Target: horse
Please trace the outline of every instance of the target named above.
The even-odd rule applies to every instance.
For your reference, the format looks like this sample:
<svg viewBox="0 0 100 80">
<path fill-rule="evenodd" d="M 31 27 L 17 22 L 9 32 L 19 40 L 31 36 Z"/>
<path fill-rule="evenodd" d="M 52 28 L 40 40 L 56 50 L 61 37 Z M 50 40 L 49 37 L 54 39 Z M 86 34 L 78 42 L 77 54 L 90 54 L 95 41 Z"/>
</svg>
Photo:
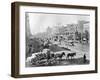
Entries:
<svg viewBox="0 0 100 80">
<path fill-rule="evenodd" d="M 64 55 L 65 57 L 65 52 L 60 53 L 62 54 L 57 53 L 53 56 L 57 59 L 58 57 L 60 61 Z"/>
<path fill-rule="evenodd" d="M 76 57 L 76 53 L 75 52 L 73 53 L 68 53 L 67 56 L 68 60 L 69 58 L 70 56 L 71 58 L 72 59 L 75 55 Z"/>
</svg>

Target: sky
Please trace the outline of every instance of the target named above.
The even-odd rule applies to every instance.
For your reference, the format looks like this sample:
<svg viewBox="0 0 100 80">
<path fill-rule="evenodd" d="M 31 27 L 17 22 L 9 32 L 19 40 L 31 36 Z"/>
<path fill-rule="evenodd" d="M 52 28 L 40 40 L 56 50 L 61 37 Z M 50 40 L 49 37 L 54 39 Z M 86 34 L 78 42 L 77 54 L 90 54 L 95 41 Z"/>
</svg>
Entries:
<svg viewBox="0 0 100 80">
<path fill-rule="evenodd" d="M 76 25 L 79 20 L 84 20 L 89 21 L 89 14 L 88 16 L 84 15 L 78 15 L 72 14 L 74 15 L 68 14 L 57 14 L 43 13 L 27 13 L 29 17 L 29 26 L 30 30 L 33 35 L 40 32 L 45 32 L 47 28 L 47 27 L 51 27 L 52 28 L 57 25 L 61 25 L 60 24 L 62 25 L 71 24 L 75 23 Z"/>
</svg>

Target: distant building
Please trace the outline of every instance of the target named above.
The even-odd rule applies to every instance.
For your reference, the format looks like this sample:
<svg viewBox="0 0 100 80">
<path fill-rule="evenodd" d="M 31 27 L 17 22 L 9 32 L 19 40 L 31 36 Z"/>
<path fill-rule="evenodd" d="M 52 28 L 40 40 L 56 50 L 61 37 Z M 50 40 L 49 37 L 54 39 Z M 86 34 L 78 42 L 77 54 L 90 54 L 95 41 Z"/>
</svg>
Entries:
<svg viewBox="0 0 100 80">
<path fill-rule="evenodd" d="M 76 40 L 78 40 L 83 43 L 83 42 L 88 40 L 89 42 L 89 28 L 90 24 L 89 21 L 87 21 L 81 20 L 83 21 L 78 21 L 78 25 L 75 35 L 76 35 L 75 39 L 76 37 Z"/>
<path fill-rule="evenodd" d="M 58 42 L 63 41 L 67 41 L 68 42 L 70 40 L 74 40 L 75 38 L 76 25 L 77 26 L 79 25 L 77 24 L 69 24 L 65 25 L 62 25 L 57 27 L 56 25 L 56 29 L 52 37 L 52 40 L 56 41 L 60 41 Z"/>
<path fill-rule="evenodd" d="M 78 21 L 78 26 L 79 24 L 78 28 L 77 28 L 79 32 L 83 33 L 86 28 L 89 30 L 89 21 L 88 21 L 80 20 L 82 21 Z"/>
<path fill-rule="evenodd" d="M 25 33 L 26 31 L 26 38 L 28 38 L 32 37 L 31 31 L 30 30 L 29 17 L 28 12 L 25 17 L 26 23 L 25 29 L 26 27 L 25 31 L 26 29 Z"/>
</svg>

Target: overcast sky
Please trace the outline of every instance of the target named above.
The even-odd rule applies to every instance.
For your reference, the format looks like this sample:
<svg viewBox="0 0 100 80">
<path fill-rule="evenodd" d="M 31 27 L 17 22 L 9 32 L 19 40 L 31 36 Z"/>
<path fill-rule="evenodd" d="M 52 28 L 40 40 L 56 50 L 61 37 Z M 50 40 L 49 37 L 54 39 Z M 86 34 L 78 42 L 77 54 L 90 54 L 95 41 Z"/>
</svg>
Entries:
<svg viewBox="0 0 100 80">
<path fill-rule="evenodd" d="M 89 21 L 89 16 L 84 15 L 86 16 L 82 15 L 72 15 L 68 14 L 64 15 L 60 14 L 50 14 L 36 13 L 27 13 L 29 17 L 29 24 L 32 35 L 33 34 L 40 32 L 45 32 L 48 26 L 51 27 L 52 27 L 58 24 L 67 25 L 65 24 L 70 24 L 75 23 L 76 25 L 78 21 L 81 20 Z"/>
</svg>

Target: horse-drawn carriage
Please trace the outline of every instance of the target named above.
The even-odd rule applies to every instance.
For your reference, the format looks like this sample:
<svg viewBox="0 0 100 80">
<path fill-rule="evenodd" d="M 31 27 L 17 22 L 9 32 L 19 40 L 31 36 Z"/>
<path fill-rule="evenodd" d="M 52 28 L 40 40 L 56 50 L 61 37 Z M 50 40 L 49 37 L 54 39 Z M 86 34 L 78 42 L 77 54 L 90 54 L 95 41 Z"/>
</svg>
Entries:
<svg viewBox="0 0 100 80">
<path fill-rule="evenodd" d="M 63 51 L 53 52 L 49 49 L 46 49 L 42 50 L 42 52 L 34 53 L 33 53 L 31 57 L 28 57 L 26 61 L 30 63 L 32 65 L 40 66 L 43 65 L 43 66 L 52 65 L 56 64 L 62 60 L 64 56 L 66 59 L 72 59 L 75 55 L 76 57 L 76 53 L 75 52 L 67 51 Z"/>
</svg>

